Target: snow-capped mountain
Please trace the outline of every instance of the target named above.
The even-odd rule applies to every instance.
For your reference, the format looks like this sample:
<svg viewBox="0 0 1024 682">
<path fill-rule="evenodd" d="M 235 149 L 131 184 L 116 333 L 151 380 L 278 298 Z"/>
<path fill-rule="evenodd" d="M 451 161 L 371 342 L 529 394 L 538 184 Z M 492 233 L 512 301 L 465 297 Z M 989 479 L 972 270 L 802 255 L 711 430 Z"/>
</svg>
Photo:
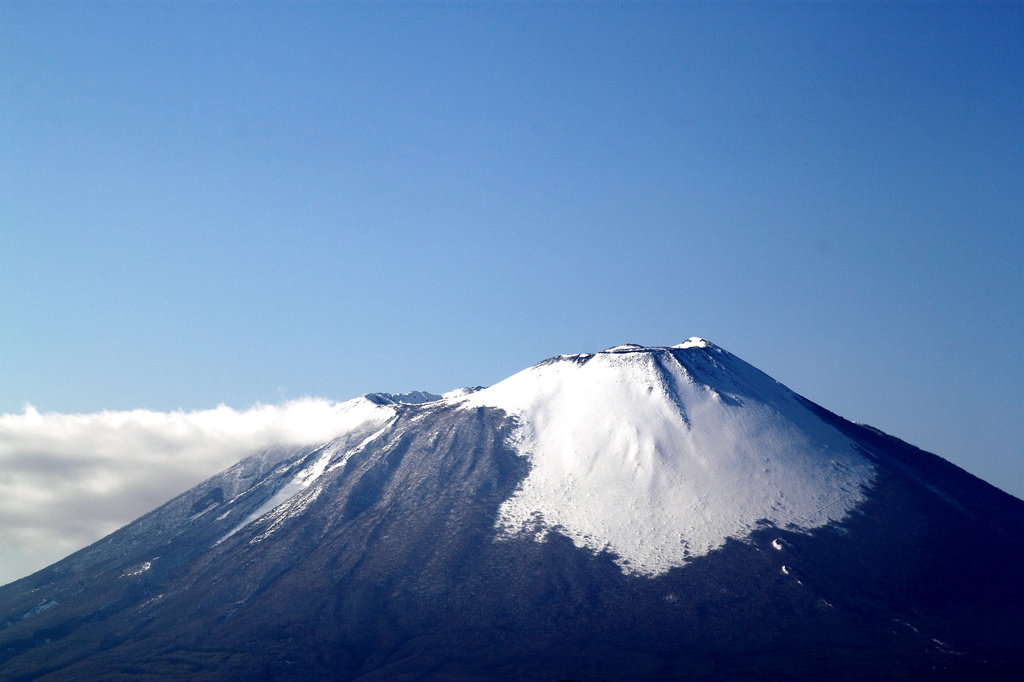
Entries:
<svg viewBox="0 0 1024 682">
<path fill-rule="evenodd" d="M 815 405 L 714 344 L 694 338 L 673 347 L 616 346 L 599 353 L 556 356 L 488 388 L 433 394 L 370 394 L 344 404 L 348 432 L 321 447 L 259 452 L 95 544 L 31 576 L 0 588 L 0 679 L 137 679 L 526 680 L 1016 679 L 1024 673 L 1024 504 L 937 457 Z"/>
</svg>

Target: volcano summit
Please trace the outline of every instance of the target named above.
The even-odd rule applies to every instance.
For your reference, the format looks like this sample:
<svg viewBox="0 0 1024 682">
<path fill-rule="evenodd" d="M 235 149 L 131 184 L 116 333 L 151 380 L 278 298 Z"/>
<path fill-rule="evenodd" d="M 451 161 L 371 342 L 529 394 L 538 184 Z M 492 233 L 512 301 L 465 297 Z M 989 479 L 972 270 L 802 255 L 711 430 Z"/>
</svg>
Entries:
<svg viewBox="0 0 1024 682">
<path fill-rule="evenodd" d="M 84 550 L 0 590 L 0 677 L 6 680 L 140 679 L 391 680 L 733 680 L 1020 679 L 1024 672 L 1024 502 L 903 441 L 829 413 L 712 343 L 695 338 L 673 347 L 616 346 L 599 353 L 556 356 L 486 389 L 462 389 L 446 394 L 370 394 L 345 403 L 352 426 L 343 436 L 317 447 L 255 454 Z"/>
</svg>

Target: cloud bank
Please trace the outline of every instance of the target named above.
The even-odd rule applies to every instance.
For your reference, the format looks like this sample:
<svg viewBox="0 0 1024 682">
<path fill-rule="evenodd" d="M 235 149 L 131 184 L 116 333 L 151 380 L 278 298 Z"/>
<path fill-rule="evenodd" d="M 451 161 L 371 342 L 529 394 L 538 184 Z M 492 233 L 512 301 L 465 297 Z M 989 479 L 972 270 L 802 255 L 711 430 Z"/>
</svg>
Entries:
<svg viewBox="0 0 1024 682">
<path fill-rule="evenodd" d="M 241 412 L 225 406 L 203 411 L 166 413 L 143 410 L 75 414 L 41 413 L 27 405 L 23 414 L 0 414 L 0 585 L 23 577 L 100 538 L 250 454 L 274 445 L 291 446 L 326 442 L 346 429 L 352 417 L 345 417 L 344 403 L 308 398 L 274 406 L 260 405 Z"/>
</svg>

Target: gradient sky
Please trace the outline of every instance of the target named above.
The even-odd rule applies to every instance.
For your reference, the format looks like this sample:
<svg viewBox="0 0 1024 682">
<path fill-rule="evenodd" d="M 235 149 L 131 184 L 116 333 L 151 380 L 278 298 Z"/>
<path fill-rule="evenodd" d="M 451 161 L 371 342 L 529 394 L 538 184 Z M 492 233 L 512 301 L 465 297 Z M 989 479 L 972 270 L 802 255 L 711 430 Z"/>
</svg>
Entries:
<svg viewBox="0 0 1024 682">
<path fill-rule="evenodd" d="M 935 452 L 1020 497 L 1024 488 L 1024 3 L 424 3 L 0 3 L 0 413 L 124 410 L 204 410 L 222 403 L 240 409 L 313 395 L 339 401 L 370 391 L 446 390 L 463 385 L 486 385 L 557 353 L 594 351 L 625 342 L 667 346 L 698 334 L 721 345 L 816 402 Z"/>
</svg>

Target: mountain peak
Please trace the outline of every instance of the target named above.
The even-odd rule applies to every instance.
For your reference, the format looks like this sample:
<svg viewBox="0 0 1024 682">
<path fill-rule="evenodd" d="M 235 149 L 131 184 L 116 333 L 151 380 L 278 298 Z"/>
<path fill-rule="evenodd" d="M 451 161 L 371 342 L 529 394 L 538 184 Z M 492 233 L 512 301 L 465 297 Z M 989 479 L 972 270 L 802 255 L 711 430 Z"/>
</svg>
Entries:
<svg viewBox="0 0 1024 682">
<path fill-rule="evenodd" d="M 670 347 L 662 346 L 644 346 L 639 344 L 631 343 L 621 344 L 605 349 L 600 353 L 622 353 L 652 351 L 674 349 L 679 349 L 717 347 L 705 339 L 694 336 L 679 344 L 674 345 Z"/>
<path fill-rule="evenodd" d="M 507 535 L 533 534 L 540 541 L 553 529 L 567 536 L 579 547 L 614 553 L 623 572 L 655 576 L 723 545 L 728 538 L 743 538 L 764 522 L 805 530 L 842 520 L 863 498 L 863 488 L 874 478 L 874 467 L 845 437 L 813 413 L 792 392 L 744 362 L 701 339 L 692 338 L 676 347 L 616 346 L 601 353 L 557 356 L 465 398 L 462 406 L 500 408 L 517 420 L 516 450 L 531 463 L 531 471 L 514 495 L 501 506 L 499 524 Z M 719 350 L 716 354 L 692 353 L 693 348 Z"/>
<path fill-rule="evenodd" d="M 672 348 L 683 349 L 695 347 L 700 348 L 705 348 L 714 345 L 702 338 L 694 336 L 689 338 L 681 344 L 677 344 Z"/>
</svg>

